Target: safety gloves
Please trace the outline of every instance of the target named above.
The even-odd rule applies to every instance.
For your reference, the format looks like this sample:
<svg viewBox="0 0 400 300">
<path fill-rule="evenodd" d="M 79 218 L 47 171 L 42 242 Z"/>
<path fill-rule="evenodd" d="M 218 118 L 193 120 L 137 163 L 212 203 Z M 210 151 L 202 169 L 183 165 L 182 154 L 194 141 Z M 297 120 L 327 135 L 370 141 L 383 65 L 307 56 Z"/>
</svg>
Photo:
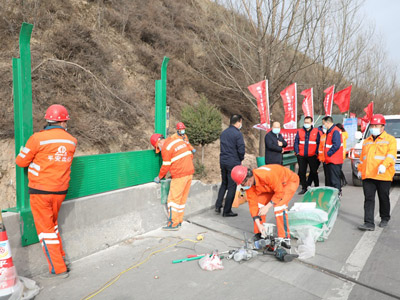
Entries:
<svg viewBox="0 0 400 300">
<path fill-rule="evenodd" d="M 378 170 L 378 174 L 384 174 L 386 171 L 386 167 L 385 166 L 381 164 L 380 166 L 379 164 Z"/>
<path fill-rule="evenodd" d="M 157 177 L 154 178 L 154 182 L 156 183 L 160 183 L 160 179 L 158 175 Z"/>
</svg>

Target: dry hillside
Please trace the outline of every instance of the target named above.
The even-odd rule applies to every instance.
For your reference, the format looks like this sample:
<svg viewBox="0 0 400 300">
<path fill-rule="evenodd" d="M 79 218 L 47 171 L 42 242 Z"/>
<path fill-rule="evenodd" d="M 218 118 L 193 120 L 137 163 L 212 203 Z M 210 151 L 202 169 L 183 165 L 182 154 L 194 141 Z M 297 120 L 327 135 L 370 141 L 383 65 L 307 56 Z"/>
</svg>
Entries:
<svg viewBox="0 0 400 300">
<path fill-rule="evenodd" d="M 173 0 L 132 1 L 128 0 L 114 1 L 110 0 L 88 1 L 69 0 L 23 1 L 3 0 L 0 4 L 0 81 L 1 85 L 0 94 L 0 152 L 0 189 L 3 195 L 3 207 L 15 204 L 15 171 L 14 167 L 12 77 L 11 57 L 18 56 L 18 38 L 21 22 L 28 22 L 34 24 L 31 42 L 33 97 L 34 131 L 39 130 L 43 125 L 44 110 L 51 104 L 62 103 L 68 108 L 72 117 L 69 131 L 79 140 L 78 155 L 147 149 L 149 145 L 148 139 L 154 128 L 154 80 L 159 79 L 161 62 L 164 55 L 169 56 L 167 100 L 171 108 L 171 121 L 174 125 L 179 118 L 180 110 L 183 105 L 193 103 L 203 94 L 222 111 L 225 125 L 231 113 L 243 112 L 245 119 L 244 131 L 249 153 L 255 153 L 256 140 L 251 125 L 256 123 L 258 118 L 254 110 L 250 109 L 246 101 L 239 101 L 242 95 L 224 93 L 224 87 L 213 84 L 195 70 L 203 69 L 209 79 L 219 76 L 210 64 L 205 65 L 205 58 L 210 56 L 206 43 L 204 21 L 210 26 L 216 21 L 206 16 L 209 9 L 222 9 L 206 1 Z M 217 181 L 219 177 L 218 158 L 218 143 L 216 142 L 206 153 L 207 181 Z M 252 161 L 254 156 L 247 158 Z M 230 100 L 235 100 L 234 106 Z"/>
</svg>

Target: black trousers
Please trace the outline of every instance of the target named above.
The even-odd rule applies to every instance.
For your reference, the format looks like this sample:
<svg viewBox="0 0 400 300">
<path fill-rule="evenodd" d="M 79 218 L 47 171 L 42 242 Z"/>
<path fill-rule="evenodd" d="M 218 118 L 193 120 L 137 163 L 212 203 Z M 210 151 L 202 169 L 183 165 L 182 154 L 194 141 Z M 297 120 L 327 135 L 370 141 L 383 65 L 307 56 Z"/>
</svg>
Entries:
<svg viewBox="0 0 400 300">
<path fill-rule="evenodd" d="M 232 205 L 235 195 L 237 186 L 236 184 L 231 177 L 231 172 L 234 166 L 230 166 L 222 164 L 220 164 L 222 181 L 218 194 L 218 197 L 216 202 L 215 207 L 218 208 L 222 207 L 223 199 L 226 191 L 228 191 L 225 199 L 225 203 L 223 211 L 224 213 L 228 213 L 231 212 Z"/>
<path fill-rule="evenodd" d="M 311 173 L 310 173 L 307 179 L 307 186 L 311 186 L 314 181 L 314 186 L 317 187 L 319 186 L 319 177 L 318 170 L 321 162 L 317 159 L 317 165 L 316 169 L 317 169 L 316 175 L 315 173 L 313 177 Z"/>
<path fill-rule="evenodd" d="M 374 225 L 374 216 L 375 200 L 375 196 L 376 192 L 378 193 L 379 205 L 379 211 L 381 220 L 390 220 L 390 201 L 389 194 L 391 185 L 391 181 L 383 181 L 371 179 L 366 179 L 362 181 L 365 200 L 364 203 L 364 222 Z"/>
<path fill-rule="evenodd" d="M 327 166 L 324 162 L 323 164 L 323 168 L 325 180 L 325 186 L 329 186 L 329 175 Z"/>
<path fill-rule="evenodd" d="M 328 177 L 328 186 L 336 188 L 341 192 L 341 176 L 342 164 L 336 164 L 330 163 L 326 165 Z"/>
<path fill-rule="evenodd" d="M 316 156 L 308 157 L 298 155 L 297 158 L 299 167 L 298 174 L 300 178 L 300 183 L 302 187 L 303 191 L 307 189 L 307 186 L 311 185 L 311 182 L 307 181 L 306 174 L 307 170 L 307 166 L 309 166 L 310 170 L 309 177 L 310 178 L 314 181 L 315 185 L 315 186 L 319 186 L 319 182 L 317 170 L 318 170 L 319 162 Z"/>
</svg>

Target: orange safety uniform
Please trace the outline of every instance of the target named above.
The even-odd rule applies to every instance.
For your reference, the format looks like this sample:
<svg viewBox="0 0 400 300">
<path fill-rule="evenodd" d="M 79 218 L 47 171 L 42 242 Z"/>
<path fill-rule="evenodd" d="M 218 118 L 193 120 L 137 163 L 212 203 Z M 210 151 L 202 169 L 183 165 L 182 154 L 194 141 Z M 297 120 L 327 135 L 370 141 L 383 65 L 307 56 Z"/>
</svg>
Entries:
<svg viewBox="0 0 400 300">
<path fill-rule="evenodd" d="M 64 260 L 65 254 L 59 232 L 57 219 L 59 210 L 68 190 L 70 178 L 70 169 L 77 144 L 77 140 L 60 126 L 48 126 L 43 130 L 31 136 L 16 158 L 16 164 L 21 167 L 28 167 L 28 172 L 30 200 L 31 209 L 34 219 L 36 230 L 49 266 L 50 273 L 55 274 L 63 273 L 67 270 Z"/>
<path fill-rule="evenodd" d="M 258 216 L 259 209 L 267 204 L 271 201 L 273 204 L 278 233 L 278 237 L 286 238 L 290 238 L 289 222 L 287 212 L 288 203 L 289 203 L 296 191 L 299 185 L 299 176 L 289 169 L 280 165 L 273 164 L 271 165 L 266 165 L 253 170 L 253 175 L 255 179 L 255 183 L 251 188 L 246 191 L 247 198 L 251 215 L 254 221 L 254 232 L 259 233 L 260 232 L 255 222 L 256 218 L 261 219 L 261 223 L 265 223 L 266 216 Z"/>
<path fill-rule="evenodd" d="M 181 139 L 175 139 L 169 136 L 165 141 L 161 151 L 163 162 L 159 174 L 160 179 L 164 177 L 169 170 L 172 178 L 167 202 L 169 214 L 169 225 L 176 226 L 182 223 L 186 201 L 189 193 L 192 179 L 194 172 L 193 155 L 187 143 Z"/>
<path fill-rule="evenodd" d="M 172 135 L 171 138 L 176 139 L 181 139 L 187 143 L 190 151 L 192 151 L 194 148 L 193 147 L 190 143 L 187 135 L 186 134 L 182 135 L 180 135 L 177 133 L 176 133 Z"/>
<path fill-rule="evenodd" d="M 318 159 L 320 162 L 324 162 L 325 161 L 324 150 L 326 138 L 326 134 L 325 133 L 320 136 L 320 140 L 318 152 Z"/>
<path fill-rule="evenodd" d="M 348 135 L 348 132 L 344 131 L 343 133 L 342 131 L 343 147 L 343 158 L 345 161 L 346 157 L 346 153 L 347 153 L 346 151 Z"/>
<path fill-rule="evenodd" d="M 364 140 L 358 168 L 362 175 L 362 179 L 372 179 L 384 181 L 392 181 L 395 173 L 395 165 L 397 154 L 397 143 L 395 138 L 384 131 L 374 140 L 372 135 Z M 382 174 L 378 174 L 378 168 L 382 163 L 386 168 L 386 172 Z"/>
</svg>

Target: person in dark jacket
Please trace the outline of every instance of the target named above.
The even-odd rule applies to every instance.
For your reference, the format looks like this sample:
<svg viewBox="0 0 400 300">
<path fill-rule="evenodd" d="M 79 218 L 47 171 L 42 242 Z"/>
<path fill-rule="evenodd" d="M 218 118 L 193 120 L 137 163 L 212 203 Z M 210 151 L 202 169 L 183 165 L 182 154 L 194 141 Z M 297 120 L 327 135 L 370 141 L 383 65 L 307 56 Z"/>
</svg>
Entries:
<svg viewBox="0 0 400 300">
<path fill-rule="evenodd" d="M 232 205 L 235 195 L 237 186 L 231 177 L 231 171 L 236 165 L 240 165 L 244 158 L 245 152 L 245 145 L 242 133 L 240 131 L 242 124 L 242 116 L 238 114 L 233 114 L 230 119 L 230 126 L 220 134 L 220 163 L 222 182 L 218 193 L 218 197 L 215 206 L 215 211 L 220 214 L 225 193 L 228 190 L 223 211 L 223 217 L 234 217 L 239 214 L 232 212 Z"/>
<path fill-rule="evenodd" d="M 272 130 L 265 136 L 265 164 L 276 164 L 283 165 L 283 156 L 284 148 L 287 147 L 287 142 L 283 138 L 282 134 L 280 134 L 281 127 L 279 122 L 273 122 L 272 126 Z"/>
</svg>

